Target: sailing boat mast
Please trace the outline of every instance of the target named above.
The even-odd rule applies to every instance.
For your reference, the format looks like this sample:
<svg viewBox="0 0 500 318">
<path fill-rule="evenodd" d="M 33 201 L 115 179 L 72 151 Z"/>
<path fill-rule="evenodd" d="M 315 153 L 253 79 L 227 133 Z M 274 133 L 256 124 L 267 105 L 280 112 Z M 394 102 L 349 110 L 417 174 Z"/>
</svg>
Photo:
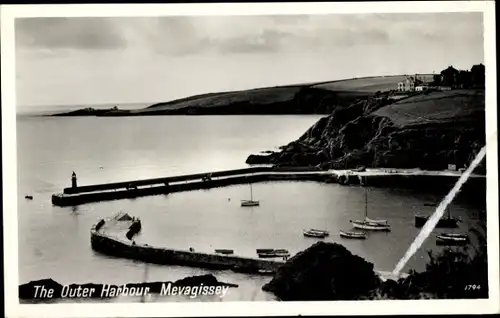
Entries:
<svg viewBox="0 0 500 318">
<path fill-rule="evenodd" d="M 367 191 L 365 187 L 365 217 L 366 219 L 368 214 L 367 211 L 368 211 L 367 208 Z"/>
</svg>

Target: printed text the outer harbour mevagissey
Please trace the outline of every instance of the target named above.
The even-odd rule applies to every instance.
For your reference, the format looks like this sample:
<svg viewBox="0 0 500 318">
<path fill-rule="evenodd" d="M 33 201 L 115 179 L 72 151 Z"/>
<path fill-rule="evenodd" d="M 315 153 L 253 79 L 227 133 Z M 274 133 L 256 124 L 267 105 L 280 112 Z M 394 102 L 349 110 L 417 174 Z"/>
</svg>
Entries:
<svg viewBox="0 0 500 318">
<path fill-rule="evenodd" d="M 98 296 L 95 287 L 83 287 L 81 286 L 73 287 L 69 285 L 64 285 L 61 292 L 61 298 L 92 298 L 99 297 L 103 298 L 123 296 L 146 296 L 151 294 L 150 287 L 130 287 L 126 284 L 119 286 L 104 284 Z M 222 298 L 227 292 L 230 286 L 211 286 L 202 284 L 195 286 L 177 286 L 171 283 L 162 283 L 159 295 L 162 296 L 187 296 L 191 298 L 195 298 L 202 295 L 205 296 L 212 296 L 217 295 Z M 34 285 L 35 291 L 34 298 L 54 298 L 54 289 L 46 287 L 42 285 Z"/>
</svg>

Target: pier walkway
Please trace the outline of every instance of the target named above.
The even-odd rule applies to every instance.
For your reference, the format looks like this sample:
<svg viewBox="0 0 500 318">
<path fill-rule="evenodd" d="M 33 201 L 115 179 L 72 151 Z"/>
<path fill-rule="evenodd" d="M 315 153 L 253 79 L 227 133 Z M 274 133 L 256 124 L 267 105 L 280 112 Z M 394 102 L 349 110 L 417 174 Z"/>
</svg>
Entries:
<svg viewBox="0 0 500 318">
<path fill-rule="evenodd" d="M 72 187 L 64 188 L 62 193 L 52 195 L 52 203 L 57 206 L 72 206 L 92 202 L 130 198 L 152 195 L 166 194 L 176 192 L 214 188 L 231 185 L 266 181 L 293 180 L 316 181 L 329 183 L 352 184 L 357 184 L 375 186 L 389 185 L 393 186 L 423 183 L 448 185 L 456 182 L 462 172 L 454 171 L 425 171 L 417 169 L 368 169 L 364 171 L 344 170 L 321 170 L 311 167 L 255 167 L 251 168 L 204 173 L 160 178 L 127 181 L 122 182 L 77 186 L 75 181 Z M 485 180 L 486 176 L 472 174 L 471 179 Z M 429 177 L 434 177 L 433 181 L 429 183 Z"/>
<path fill-rule="evenodd" d="M 286 262 L 282 260 L 273 260 L 245 257 L 234 255 L 213 254 L 197 252 L 193 249 L 187 248 L 184 250 L 153 246 L 135 241 L 132 236 L 129 240 L 126 234 L 135 223 L 140 222 L 138 219 L 132 219 L 127 213 L 120 213 L 113 217 L 108 219 L 103 219 L 96 224 L 91 229 L 91 245 L 94 250 L 103 254 L 137 260 L 162 265 L 173 265 L 190 266 L 211 269 L 226 269 L 238 272 L 260 274 L 274 274 L 279 267 Z"/>
</svg>

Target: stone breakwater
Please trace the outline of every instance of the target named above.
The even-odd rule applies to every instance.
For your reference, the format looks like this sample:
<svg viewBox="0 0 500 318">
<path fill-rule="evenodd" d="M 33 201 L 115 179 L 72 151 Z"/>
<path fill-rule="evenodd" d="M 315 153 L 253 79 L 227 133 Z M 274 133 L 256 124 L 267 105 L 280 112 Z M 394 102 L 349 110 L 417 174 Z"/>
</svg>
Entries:
<svg viewBox="0 0 500 318">
<path fill-rule="evenodd" d="M 126 235 L 132 226 L 140 221 L 136 219 L 132 220 L 129 219 L 121 221 L 116 217 L 108 220 L 102 219 L 91 228 L 91 245 L 94 250 L 107 255 L 137 260 L 150 263 L 165 265 L 176 265 L 197 267 L 211 269 L 224 269 L 239 272 L 261 274 L 273 274 L 285 262 L 260 259 L 247 258 L 243 257 L 203 253 L 187 250 L 179 250 L 167 248 L 150 246 L 146 244 L 138 244 L 133 239 L 127 239 Z"/>
<path fill-rule="evenodd" d="M 372 186 L 409 187 L 425 189 L 438 188 L 448 189 L 454 184 L 460 175 L 460 172 L 440 171 L 374 169 L 367 171 L 335 170 L 323 170 L 311 167 L 255 167 L 245 169 L 231 170 L 161 178 L 137 180 L 113 183 L 89 185 L 70 188 L 65 188 L 62 193 L 52 195 L 52 204 L 59 206 L 73 206 L 86 203 L 154 195 L 213 188 L 239 184 L 272 181 L 312 181 L 328 183 L 353 184 Z M 473 189 L 484 188 L 476 186 L 485 184 L 485 176 L 473 175 L 470 183 Z"/>
</svg>

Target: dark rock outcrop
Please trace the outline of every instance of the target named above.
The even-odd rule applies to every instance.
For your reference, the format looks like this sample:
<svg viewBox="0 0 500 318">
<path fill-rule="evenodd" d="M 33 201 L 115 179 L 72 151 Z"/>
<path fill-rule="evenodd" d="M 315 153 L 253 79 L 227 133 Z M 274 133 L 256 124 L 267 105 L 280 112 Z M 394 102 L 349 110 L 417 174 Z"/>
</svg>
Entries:
<svg viewBox="0 0 500 318">
<path fill-rule="evenodd" d="M 109 113 L 113 113 L 116 114 L 125 112 L 127 112 L 123 110 L 119 110 L 115 105 L 115 107 L 107 109 L 95 109 L 91 107 L 86 108 L 68 112 L 55 114 L 49 116 L 103 116 Z"/>
<path fill-rule="evenodd" d="M 263 286 L 263 290 L 274 293 L 280 300 L 289 301 L 361 300 L 438 298 L 443 299 L 471 299 L 488 298 L 488 271 L 486 246 L 483 242 L 473 256 L 463 247 L 446 249 L 438 255 L 429 254 L 429 261 L 424 272 L 410 271 L 409 275 L 396 281 L 391 279 L 383 281 L 373 270 L 373 265 L 360 257 L 352 254 L 340 244 L 319 242 L 293 257 L 278 270 L 271 282 Z"/>
<path fill-rule="evenodd" d="M 366 261 L 360 257 L 352 254 L 343 246 L 335 243 L 328 243 L 320 242 L 313 245 L 304 251 L 297 254 L 278 270 L 272 281 L 264 286 L 263 290 L 272 292 L 282 300 L 302 301 L 311 300 L 351 300 L 367 294 L 380 284 L 380 280 L 373 270 L 373 264 Z"/>
</svg>

